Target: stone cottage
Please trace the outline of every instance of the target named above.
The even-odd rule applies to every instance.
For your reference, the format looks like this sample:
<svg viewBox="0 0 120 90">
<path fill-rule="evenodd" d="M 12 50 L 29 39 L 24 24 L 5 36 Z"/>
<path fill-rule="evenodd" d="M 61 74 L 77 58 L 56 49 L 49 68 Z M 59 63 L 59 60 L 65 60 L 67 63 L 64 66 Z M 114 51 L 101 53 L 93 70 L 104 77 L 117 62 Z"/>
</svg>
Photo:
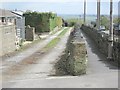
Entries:
<svg viewBox="0 0 120 90">
<path fill-rule="evenodd" d="M 15 50 L 16 49 L 15 40 L 16 42 L 16 37 L 15 22 L 15 15 L 9 11 L 7 10 L 0 9 L 0 56 L 1 56 L 5 54 L 9 53 Z"/>
<path fill-rule="evenodd" d="M 21 15 L 14 12 L 8 11 L 10 10 L 0 9 L 0 56 L 5 55 L 3 54 L 7 54 L 16 50 L 17 49 L 19 49 L 19 44 L 21 39 L 23 39 L 24 41 L 25 37 L 25 28 L 24 24 L 25 22 L 25 18 Z"/>
</svg>

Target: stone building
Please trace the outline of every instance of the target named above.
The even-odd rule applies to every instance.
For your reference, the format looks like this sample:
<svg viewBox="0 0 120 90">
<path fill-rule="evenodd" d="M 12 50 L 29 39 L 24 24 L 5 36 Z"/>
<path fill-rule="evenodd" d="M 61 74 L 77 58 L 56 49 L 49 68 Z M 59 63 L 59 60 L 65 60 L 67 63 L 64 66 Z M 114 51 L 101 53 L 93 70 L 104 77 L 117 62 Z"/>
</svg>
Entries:
<svg viewBox="0 0 120 90">
<path fill-rule="evenodd" d="M 0 9 L 0 13 L 1 11 L 0 16 L 0 56 L 4 55 L 5 54 L 9 53 L 15 50 L 16 49 L 15 40 L 16 42 L 16 37 L 15 22 L 15 15 L 9 11 L 8 10 L 4 10 Z"/>
<path fill-rule="evenodd" d="M 0 9 L 0 56 L 8 53 L 11 52 L 16 51 L 14 50 L 19 49 L 19 46 L 22 39 L 24 40 L 25 38 L 25 18 L 20 14 L 16 12 L 8 11 L 10 10 Z"/>
</svg>

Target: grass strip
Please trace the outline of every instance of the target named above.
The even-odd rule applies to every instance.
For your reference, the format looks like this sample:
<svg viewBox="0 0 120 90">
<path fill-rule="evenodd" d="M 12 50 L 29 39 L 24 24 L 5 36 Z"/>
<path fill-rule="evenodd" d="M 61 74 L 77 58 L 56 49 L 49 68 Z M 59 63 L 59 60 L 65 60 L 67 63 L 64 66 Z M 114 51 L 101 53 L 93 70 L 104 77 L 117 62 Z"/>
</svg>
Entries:
<svg viewBox="0 0 120 90">
<path fill-rule="evenodd" d="M 64 29 L 56 38 L 55 38 L 48 43 L 44 48 L 45 51 L 52 48 L 56 45 L 57 45 L 57 44 L 60 40 L 62 36 L 64 36 L 66 32 L 67 32 L 69 28 Z"/>
</svg>

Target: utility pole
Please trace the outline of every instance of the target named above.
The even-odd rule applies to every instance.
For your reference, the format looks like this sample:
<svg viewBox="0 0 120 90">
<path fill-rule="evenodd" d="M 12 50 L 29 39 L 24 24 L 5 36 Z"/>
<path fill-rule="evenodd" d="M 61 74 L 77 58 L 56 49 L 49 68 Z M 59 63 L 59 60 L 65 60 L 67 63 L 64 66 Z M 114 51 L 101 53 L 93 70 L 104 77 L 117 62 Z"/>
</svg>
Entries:
<svg viewBox="0 0 120 90">
<path fill-rule="evenodd" d="M 112 60 L 112 56 L 113 42 L 113 2 L 114 1 L 110 0 L 110 23 L 109 36 L 109 40 L 108 45 L 109 43 L 108 50 L 108 59 L 111 60 Z"/>
<path fill-rule="evenodd" d="M 84 0 L 84 26 L 86 23 L 86 0 Z"/>
<path fill-rule="evenodd" d="M 119 21 L 118 20 L 119 29 L 120 31 L 120 0 L 118 3 L 118 19 Z M 120 42 L 120 34 L 118 37 L 118 42 Z"/>
<path fill-rule="evenodd" d="M 97 30 L 100 30 L 100 0 L 97 0 Z"/>
</svg>

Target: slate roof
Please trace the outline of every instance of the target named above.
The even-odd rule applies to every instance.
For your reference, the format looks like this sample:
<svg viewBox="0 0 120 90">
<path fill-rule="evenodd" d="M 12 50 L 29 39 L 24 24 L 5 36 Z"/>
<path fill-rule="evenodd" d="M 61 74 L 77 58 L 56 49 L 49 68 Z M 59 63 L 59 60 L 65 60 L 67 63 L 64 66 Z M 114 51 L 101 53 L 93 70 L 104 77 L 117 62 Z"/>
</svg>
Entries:
<svg viewBox="0 0 120 90">
<path fill-rule="evenodd" d="M 0 17 L 15 17 L 16 15 L 11 12 L 11 11 L 3 9 L 0 9 Z"/>
</svg>

